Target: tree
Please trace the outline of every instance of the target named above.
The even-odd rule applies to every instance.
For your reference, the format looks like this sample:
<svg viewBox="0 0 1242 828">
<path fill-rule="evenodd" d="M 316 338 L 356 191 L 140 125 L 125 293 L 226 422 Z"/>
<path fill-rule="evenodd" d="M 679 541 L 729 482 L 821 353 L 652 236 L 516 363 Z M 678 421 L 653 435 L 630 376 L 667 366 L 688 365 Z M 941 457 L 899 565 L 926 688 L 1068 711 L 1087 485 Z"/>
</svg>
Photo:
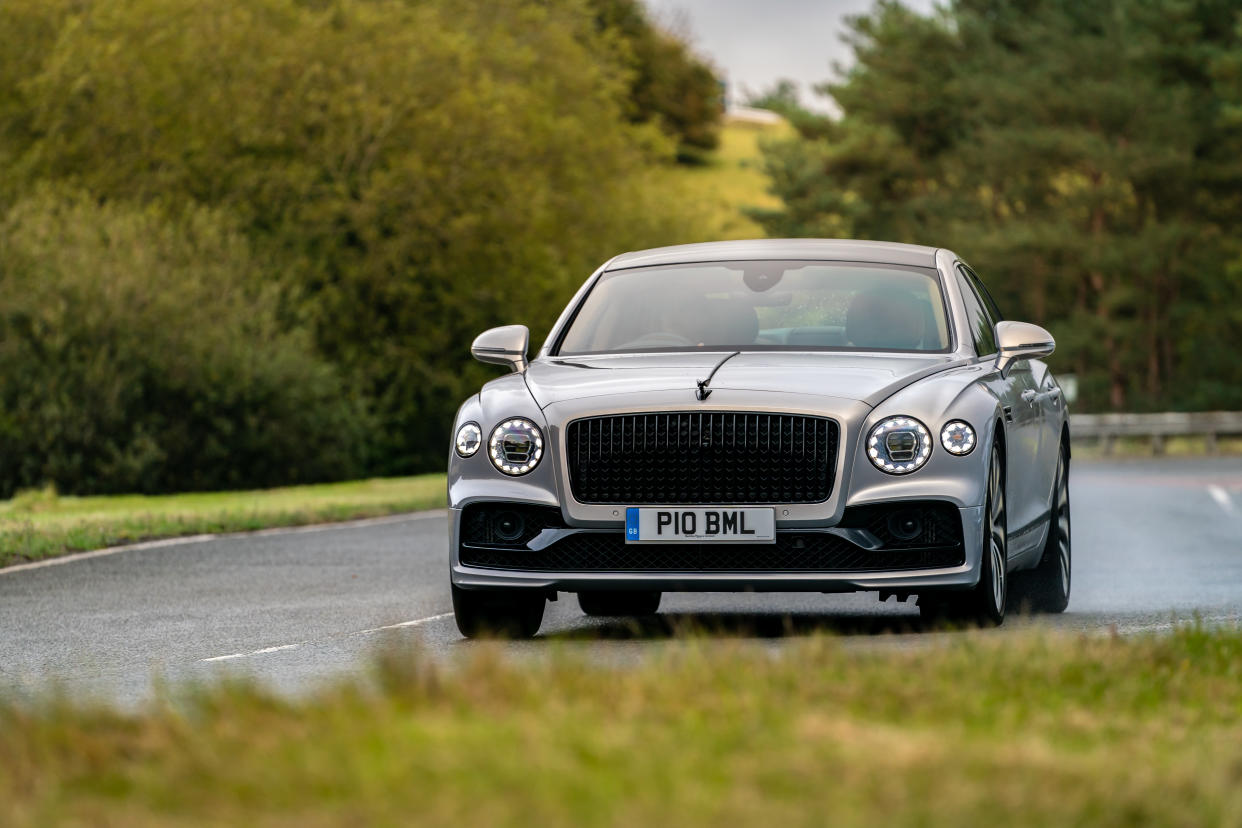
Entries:
<svg viewBox="0 0 1242 828">
<path fill-rule="evenodd" d="M 598 263 L 619 250 L 677 241 L 692 233 L 683 207 L 660 199 L 650 171 L 674 156 L 674 145 L 656 127 L 628 118 L 632 73 L 584 0 L 463 4 L 445 0 L 338 0 L 326 4 L 285 0 L 96 0 L 10 0 L 0 12 L 41 38 L 36 45 L 0 42 L 0 73 L 13 81 L 14 97 L 1 99 L 0 199 L 12 203 L 43 181 L 70 185 L 105 203 L 207 207 L 229 217 L 268 266 L 260 278 L 283 291 L 282 315 L 310 327 L 314 350 L 348 378 L 350 397 L 369 401 L 375 424 L 367 469 L 373 473 L 399 473 L 442 466 L 451 415 L 462 398 L 494 372 L 470 362 L 467 345 L 480 330 L 501 322 L 528 321 L 538 337 L 573 290 Z"/>
<path fill-rule="evenodd" d="M 1242 397 L 1221 387 L 1209 364 L 1242 381 L 1238 367 L 1222 365 L 1200 338 L 1200 330 L 1232 331 L 1217 303 L 1242 298 L 1225 269 L 1239 220 L 1237 141 L 1226 136 L 1226 108 L 1212 78 L 1239 43 L 1231 4 L 1210 0 L 1123 0 L 1086 4 L 1065 0 L 960 0 L 934 17 L 922 17 L 890 2 L 852 23 L 856 64 L 839 82 L 825 85 L 844 113 L 832 126 L 771 150 L 766 163 L 787 208 L 765 218 L 770 231 L 786 234 L 809 232 L 913 241 L 954 247 L 980 269 L 1010 312 L 1047 325 L 1059 338 L 1059 363 L 1078 373 L 1086 406 L 1120 408 L 1238 404 Z"/>
<path fill-rule="evenodd" d="M 694 54 L 685 40 L 653 24 L 640 0 L 591 0 L 600 31 L 614 40 L 617 52 L 629 70 L 629 117 L 635 123 L 654 123 L 677 141 L 679 158 L 693 162 L 718 145 L 723 94 L 721 81 L 710 65 Z"/>
</svg>

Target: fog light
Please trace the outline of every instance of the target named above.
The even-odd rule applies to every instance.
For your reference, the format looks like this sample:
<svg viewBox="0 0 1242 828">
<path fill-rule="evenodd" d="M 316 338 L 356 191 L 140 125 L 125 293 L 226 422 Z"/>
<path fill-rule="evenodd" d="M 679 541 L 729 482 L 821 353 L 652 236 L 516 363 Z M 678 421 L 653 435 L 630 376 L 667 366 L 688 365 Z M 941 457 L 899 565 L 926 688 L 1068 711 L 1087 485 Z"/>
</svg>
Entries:
<svg viewBox="0 0 1242 828">
<path fill-rule="evenodd" d="M 501 511 L 496 514 L 492 521 L 493 532 L 498 540 L 506 542 L 512 542 L 518 540 L 524 532 L 524 520 L 521 515 L 513 511 Z"/>
<path fill-rule="evenodd" d="M 887 521 L 888 531 L 897 541 L 910 541 L 922 534 L 923 526 L 921 518 L 915 511 L 901 511 L 890 515 Z"/>
</svg>

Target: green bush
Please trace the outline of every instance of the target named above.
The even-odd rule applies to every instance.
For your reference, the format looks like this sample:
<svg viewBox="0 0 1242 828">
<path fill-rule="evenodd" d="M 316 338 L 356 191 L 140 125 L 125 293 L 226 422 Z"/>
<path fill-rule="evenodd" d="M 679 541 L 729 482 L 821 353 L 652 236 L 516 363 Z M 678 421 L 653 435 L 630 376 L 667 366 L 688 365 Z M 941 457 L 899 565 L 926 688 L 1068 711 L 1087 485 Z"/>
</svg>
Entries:
<svg viewBox="0 0 1242 828">
<path fill-rule="evenodd" d="M 10 496 L 16 489 L 53 483 L 63 492 L 145 492 L 262 486 L 337 478 L 361 473 L 366 420 L 362 407 L 348 397 L 335 369 L 312 355 L 308 338 L 279 319 L 275 293 L 263 285 L 261 269 L 247 242 L 220 213 L 200 207 L 171 213 L 154 206 L 101 205 L 85 194 L 57 192 L 44 187 L 0 217 L 0 452 L 0 496 Z"/>
</svg>

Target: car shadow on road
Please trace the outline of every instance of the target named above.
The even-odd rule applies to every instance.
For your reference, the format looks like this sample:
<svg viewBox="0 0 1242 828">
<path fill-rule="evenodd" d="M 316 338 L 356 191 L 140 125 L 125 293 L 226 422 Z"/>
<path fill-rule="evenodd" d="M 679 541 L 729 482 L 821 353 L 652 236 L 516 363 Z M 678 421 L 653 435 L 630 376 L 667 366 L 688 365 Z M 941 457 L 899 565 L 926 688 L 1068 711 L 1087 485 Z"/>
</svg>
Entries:
<svg viewBox="0 0 1242 828">
<path fill-rule="evenodd" d="M 858 636 L 919 633 L 943 630 L 941 625 L 923 619 L 917 615 L 878 614 L 759 612 L 715 612 L 711 613 L 669 612 L 645 617 L 603 619 L 572 629 L 547 632 L 538 637 L 547 640 L 575 641 L 592 640 L 642 640 L 699 637 L 773 639 L 810 636 L 818 634 Z"/>
</svg>

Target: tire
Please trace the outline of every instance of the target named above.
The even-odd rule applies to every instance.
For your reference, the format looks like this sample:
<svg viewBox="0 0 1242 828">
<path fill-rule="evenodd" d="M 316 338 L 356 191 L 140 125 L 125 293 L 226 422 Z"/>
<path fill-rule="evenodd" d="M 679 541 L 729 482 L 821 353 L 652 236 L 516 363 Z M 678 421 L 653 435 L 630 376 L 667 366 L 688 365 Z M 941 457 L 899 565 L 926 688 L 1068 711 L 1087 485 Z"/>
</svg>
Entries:
<svg viewBox="0 0 1242 828">
<path fill-rule="evenodd" d="M 1069 484 L 1069 463 L 1063 445 L 1059 453 L 1051 507 L 1048 537 L 1040 562 L 1033 570 L 1016 574 L 1013 580 L 1015 599 L 1019 605 L 1036 613 L 1058 614 L 1065 611 L 1069 603 L 1072 575 L 1072 559 Z"/>
<path fill-rule="evenodd" d="M 1003 458 L 998 442 L 993 444 L 988 470 L 987 497 L 985 502 L 983 544 L 979 583 L 969 591 L 956 593 L 950 592 L 921 595 L 919 601 L 920 611 L 924 618 L 987 627 L 999 626 L 1004 621 L 1008 600 L 1007 549 L 1007 514 L 1004 485 L 1005 478 Z"/>
<path fill-rule="evenodd" d="M 589 591 L 578 593 L 578 603 L 583 612 L 589 616 L 642 616 L 655 614 L 658 610 L 663 593 L 656 591 Z"/>
<path fill-rule="evenodd" d="M 461 635 L 471 639 L 485 637 L 530 638 L 537 633 L 542 622 L 546 601 L 543 593 L 520 589 L 508 590 L 467 590 L 451 585 L 452 599 L 456 622 Z"/>
</svg>

